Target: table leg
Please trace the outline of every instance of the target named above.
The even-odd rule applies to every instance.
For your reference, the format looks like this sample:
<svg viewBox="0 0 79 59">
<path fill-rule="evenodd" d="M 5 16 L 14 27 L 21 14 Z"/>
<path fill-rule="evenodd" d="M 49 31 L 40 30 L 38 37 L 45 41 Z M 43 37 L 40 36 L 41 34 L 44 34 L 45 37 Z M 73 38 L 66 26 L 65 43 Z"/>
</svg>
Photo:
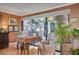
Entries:
<svg viewBox="0 0 79 59">
<path fill-rule="evenodd" d="M 24 52 L 24 56 L 25 54 L 25 48 L 23 52 Z"/>
<path fill-rule="evenodd" d="M 29 56 L 29 44 L 27 47 L 27 53 Z"/>
<path fill-rule="evenodd" d="M 39 48 L 39 46 L 38 49 L 38 54 L 37 52 L 38 56 L 40 51 Z"/>
<path fill-rule="evenodd" d="M 17 55 L 19 52 L 19 40 L 17 43 Z"/>
<path fill-rule="evenodd" d="M 21 56 L 23 51 L 21 48 Z"/>
</svg>

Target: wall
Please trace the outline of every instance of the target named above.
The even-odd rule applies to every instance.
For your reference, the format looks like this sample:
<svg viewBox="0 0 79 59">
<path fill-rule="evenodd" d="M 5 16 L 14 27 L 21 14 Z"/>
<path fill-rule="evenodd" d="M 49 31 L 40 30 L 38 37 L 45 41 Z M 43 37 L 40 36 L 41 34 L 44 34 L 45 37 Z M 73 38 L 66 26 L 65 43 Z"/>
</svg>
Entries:
<svg viewBox="0 0 79 59">
<path fill-rule="evenodd" d="M 73 17 L 78 17 L 79 19 L 79 12 L 78 14 L 79 10 L 79 3 L 75 3 L 77 4 L 74 4 L 67 6 L 54 9 L 44 11 L 40 12 L 34 13 L 27 15 L 22 16 L 23 18 L 31 16 L 39 15 L 42 14 L 54 12 L 63 10 L 70 9 L 70 16 Z"/>
<path fill-rule="evenodd" d="M 1 26 L 7 26 L 7 30 L 8 28 L 9 22 L 9 18 L 15 18 L 17 20 L 17 24 L 19 27 L 20 23 L 20 19 L 22 19 L 18 16 L 6 13 L 0 12 L 0 14 L 2 17 Z M 14 42 L 16 40 L 16 36 L 17 32 L 9 32 L 9 43 Z"/>
</svg>

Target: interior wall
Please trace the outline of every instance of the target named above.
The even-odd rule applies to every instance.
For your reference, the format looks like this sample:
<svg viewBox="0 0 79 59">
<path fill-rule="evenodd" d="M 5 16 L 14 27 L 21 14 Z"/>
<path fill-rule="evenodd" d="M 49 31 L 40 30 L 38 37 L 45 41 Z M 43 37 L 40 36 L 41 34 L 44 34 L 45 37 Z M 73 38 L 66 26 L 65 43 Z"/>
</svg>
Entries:
<svg viewBox="0 0 79 59">
<path fill-rule="evenodd" d="M 15 18 L 17 20 L 17 24 L 20 28 L 19 24 L 20 26 L 20 19 L 22 19 L 18 16 L 6 13 L 0 12 L 1 17 L 2 15 L 1 22 L 1 26 L 7 26 L 7 30 L 8 28 L 9 22 L 9 18 Z M 17 32 L 9 32 L 9 43 L 14 42 L 16 40 L 16 36 Z"/>
<path fill-rule="evenodd" d="M 70 9 L 70 15 L 71 17 L 75 17 L 79 18 L 79 12 L 78 14 L 79 10 L 79 3 L 75 3 L 77 4 L 74 4 L 67 6 L 62 7 L 54 9 L 44 11 L 40 12 L 34 13 L 27 15 L 22 16 L 24 19 L 26 17 L 38 15 L 48 13 L 59 11 L 66 10 L 66 9 Z"/>
</svg>

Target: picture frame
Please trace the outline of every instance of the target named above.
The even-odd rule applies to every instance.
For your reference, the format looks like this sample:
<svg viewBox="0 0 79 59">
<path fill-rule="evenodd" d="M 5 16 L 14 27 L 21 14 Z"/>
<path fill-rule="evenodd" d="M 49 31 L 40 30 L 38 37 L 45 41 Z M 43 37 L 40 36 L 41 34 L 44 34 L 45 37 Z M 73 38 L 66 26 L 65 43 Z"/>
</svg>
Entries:
<svg viewBox="0 0 79 59">
<path fill-rule="evenodd" d="M 17 25 L 17 20 L 14 18 L 9 18 L 9 25 Z"/>
<path fill-rule="evenodd" d="M 17 25 L 14 26 L 14 31 L 17 32 L 19 31 L 19 26 Z"/>
<path fill-rule="evenodd" d="M 8 31 L 11 32 L 15 31 L 13 30 L 13 26 L 11 25 L 8 26 Z"/>
</svg>

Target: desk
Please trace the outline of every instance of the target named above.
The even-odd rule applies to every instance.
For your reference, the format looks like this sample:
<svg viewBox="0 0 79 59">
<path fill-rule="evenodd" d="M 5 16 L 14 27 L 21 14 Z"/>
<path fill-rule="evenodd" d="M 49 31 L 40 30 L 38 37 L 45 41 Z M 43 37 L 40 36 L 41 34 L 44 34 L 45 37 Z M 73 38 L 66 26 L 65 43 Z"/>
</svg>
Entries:
<svg viewBox="0 0 79 59">
<path fill-rule="evenodd" d="M 23 51 L 25 55 L 25 47 L 27 49 L 27 54 L 29 54 L 29 45 L 37 46 L 35 44 L 32 44 L 32 42 L 38 42 L 41 41 L 41 37 L 38 36 L 32 36 L 32 37 L 20 38 L 20 39 L 18 39 L 18 43 L 23 43 L 23 45 L 21 46 L 21 55 Z M 17 44 L 18 51 L 20 49 L 18 47 L 19 44 Z M 26 47 L 27 47 L 27 48 Z M 18 53 L 18 52 L 17 52 Z"/>
</svg>

